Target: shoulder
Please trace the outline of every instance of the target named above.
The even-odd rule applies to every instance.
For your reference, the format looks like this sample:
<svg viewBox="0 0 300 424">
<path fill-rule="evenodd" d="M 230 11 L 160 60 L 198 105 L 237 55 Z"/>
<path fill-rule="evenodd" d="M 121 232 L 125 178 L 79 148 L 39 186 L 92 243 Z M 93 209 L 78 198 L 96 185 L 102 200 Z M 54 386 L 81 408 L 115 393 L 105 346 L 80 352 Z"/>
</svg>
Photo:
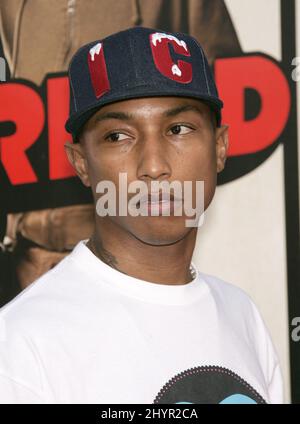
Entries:
<svg viewBox="0 0 300 424">
<path fill-rule="evenodd" d="M 55 316 L 62 310 L 66 302 L 69 302 L 71 297 L 78 295 L 76 285 L 79 287 L 82 280 L 81 270 L 76 268 L 75 263 L 72 259 L 72 252 L 62 259 L 57 265 L 33 282 L 9 302 L 0 309 L 0 321 L 5 322 L 5 324 L 14 327 L 15 323 L 19 328 L 31 325 L 36 326 L 39 320 L 47 319 Z"/>
<path fill-rule="evenodd" d="M 230 282 L 228 282 L 216 276 L 207 273 L 199 272 L 200 277 L 205 281 L 208 286 L 213 297 L 217 300 L 219 304 L 223 304 L 229 306 L 241 305 L 244 307 L 246 306 L 251 309 L 255 306 L 254 302 L 250 295 L 242 289 L 236 285 Z"/>
<path fill-rule="evenodd" d="M 218 314 L 223 319 L 234 328 L 240 330 L 243 334 L 246 332 L 254 342 L 254 340 L 261 344 L 262 340 L 269 339 L 269 332 L 261 313 L 256 303 L 248 293 L 236 285 L 213 275 L 200 272 L 199 274 L 206 283 Z"/>
<path fill-rule="evenodd" d="M 256 351 L 259 357 L 263 358 L 264 368 L 268 370 L 270 380 L 273 368 L 278 362 L 278 357 L 270 332 L 262 315 L 258 307 L 249 294 L 239 287 L 231 283 L 225 281 L 215 276 L 203 273 L 199 273 L 202 278 L 207 284 L 215 304 L 216 309 L 219 316 L 223 317 L 226 322 L 240 334 L 246 335 L 251 345 Z"/>
</svg>

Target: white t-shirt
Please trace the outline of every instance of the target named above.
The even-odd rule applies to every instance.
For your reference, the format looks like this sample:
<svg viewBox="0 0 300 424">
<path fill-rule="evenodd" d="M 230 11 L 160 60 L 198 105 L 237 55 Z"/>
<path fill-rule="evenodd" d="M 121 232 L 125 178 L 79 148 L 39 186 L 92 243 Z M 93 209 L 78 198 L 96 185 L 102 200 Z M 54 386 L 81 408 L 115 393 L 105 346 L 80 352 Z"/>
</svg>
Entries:
<svg viewBox="0 0 300 424">
<path fill-rule="evenodd" d="M 147 403 L 282 403 L 282 380 L 280 367 L 271 339 L 260 315 L 250 298 L 240 289 L 215 277 L 196 271 L 196 276 L 191 282 L 181 285 L 167 285 L 148 282 L 128 276 L 112 268 L 97 258 L 85 244 L 84 240 L 76 245 L 73 251 L 51 270 L 38 279 L 0 310 L 0 403 L 109 403 L 132 404 Z"/>
</svg>

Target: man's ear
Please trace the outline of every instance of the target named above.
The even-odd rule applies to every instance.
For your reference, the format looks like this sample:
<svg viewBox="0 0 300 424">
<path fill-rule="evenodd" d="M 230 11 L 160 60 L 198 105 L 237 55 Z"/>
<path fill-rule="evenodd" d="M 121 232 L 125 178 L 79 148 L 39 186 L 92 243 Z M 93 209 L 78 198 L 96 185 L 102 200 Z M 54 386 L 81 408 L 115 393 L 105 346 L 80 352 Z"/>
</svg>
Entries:
<svg viewBox="0 0 300 424">
<path fill-rule="evenodd" d="M 68 142 L 64 144 L 64 147 L 69 161 L 75 170 L 82 182 L 87 187 L 91 185 L 90 183 L 88 174 L 87 169 L 88 169 L 86 160 L 84 150 L 81 144 L 79 143 L 72 143 Z"/>
<path fill-rule="evenodd" d="M 228 135 L 228 125 L 223 125 L 220 127 L 216 128 L 216 149 L 217 169 L 217 173 L 221 172 L 224 168 L 226 159 L 227 158 L 228 142 L 229 144 Z"/>
</svg>

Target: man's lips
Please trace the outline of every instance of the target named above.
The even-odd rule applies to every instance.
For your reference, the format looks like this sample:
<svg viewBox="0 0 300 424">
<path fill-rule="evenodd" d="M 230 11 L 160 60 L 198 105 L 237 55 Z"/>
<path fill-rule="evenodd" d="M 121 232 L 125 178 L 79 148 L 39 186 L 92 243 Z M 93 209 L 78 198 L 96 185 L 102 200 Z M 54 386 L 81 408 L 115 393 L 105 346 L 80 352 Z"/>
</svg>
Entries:
<svg viewBox="0 0 300 424">
<path fill-rule="evenodd" d="M 176 202 L 183 200 L 175 196 L 171 193 L 161 192 L 159 193 L 153 193 L 146 195 L 142 196 L 139 202 L 141 204 L 146 204 L 144 203 L 153 204 Z"/>
</svg>

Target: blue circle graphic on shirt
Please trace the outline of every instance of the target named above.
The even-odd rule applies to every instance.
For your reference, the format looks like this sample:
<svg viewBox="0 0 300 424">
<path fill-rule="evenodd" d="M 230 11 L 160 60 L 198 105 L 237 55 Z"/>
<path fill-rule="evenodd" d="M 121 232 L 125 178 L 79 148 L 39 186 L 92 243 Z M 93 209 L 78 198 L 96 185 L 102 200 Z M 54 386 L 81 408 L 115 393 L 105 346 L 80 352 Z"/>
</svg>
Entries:
<svg viewBox="0 0 300 424">
<path fill-rule="evenodd" d="M 237 374 L 227 368 L 216 366 L 201 366 L 187 369 L 171 378 L 160 390 L 153 403 L 188 404 L 265 404 L 266 402 L 258 392 L 248 383 Z"/>
<path fill-rule="evenodd" d="M 247 396 L 239 394 L 235 394 L 227 397 L 218 404 L 256 404 L 258 403 L 251 398 Z M 176 404 L 194 404 L 191 402 L 176 402 Z"/>
<path fill-rule="evenodd" d="M 251 398 L 247 396 L 240 394 L 234 394 L 236 395 L 232 395 L 226 398 L 222 401 L 221 400 L 220 404 L 257 404 L 257 402 Z"/>
</svg>

